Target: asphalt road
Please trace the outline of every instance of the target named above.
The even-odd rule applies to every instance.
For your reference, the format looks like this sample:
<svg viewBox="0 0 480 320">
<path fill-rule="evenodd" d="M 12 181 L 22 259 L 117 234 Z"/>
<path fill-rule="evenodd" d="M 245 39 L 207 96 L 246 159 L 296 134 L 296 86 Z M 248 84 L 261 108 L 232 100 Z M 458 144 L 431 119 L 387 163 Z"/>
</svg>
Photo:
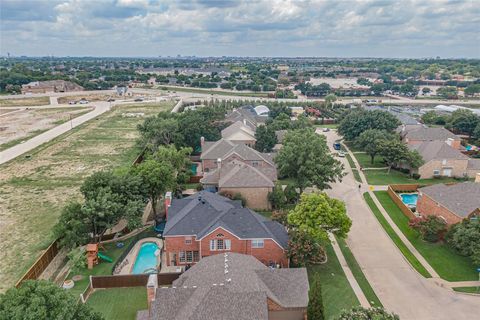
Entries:
<svg viewBox="0 0 480 320">
<path fill-rule="evenodd" d="M 478 319 L 480 311 L 480 297 L 460 294 L 439 286 L 431 280 L 426 279 L 420 275 L 412 268 L 386 233 L 373 214 L 364 200 L 362 194 L 363 190 L 359 191 L 358 184 L 354 179 L 350 169 L 346 170 L 350 173 L 341 182 L 333 184 L 331 189 L 326 192 L 331 196 L 345 201 L 349 215 L 353 222 L 347 241 L 350 248 L 361 267 L 372 287 L 386 309 L 397 313 L 401 319 L 412 320 L 457 320 Z M 334 141 L 339 138 L 335 131 L 325 133 L 330 148 Z M 340 160 L 349 168 L 348 163 L 344 158 Z"/>
</svg>

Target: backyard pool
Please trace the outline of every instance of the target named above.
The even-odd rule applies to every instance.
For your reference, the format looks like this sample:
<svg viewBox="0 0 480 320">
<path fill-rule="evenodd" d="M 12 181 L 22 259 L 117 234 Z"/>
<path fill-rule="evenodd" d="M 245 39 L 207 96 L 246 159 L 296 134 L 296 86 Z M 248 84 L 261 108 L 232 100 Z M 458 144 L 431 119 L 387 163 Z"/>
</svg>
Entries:
<svg viewBox="0 0 480 320">
<path fill-rule="evenodd" d="M 418 197 L 418 193 L 409 193 L 407 194 L 400 194 L 400 196 L 402 200 L 403 203 L 409 206 L 416 206 Z"/>
<path fill-rule="evenodd" d="M 132 274 L 154 273 L 157 271 L 159 248 L 157 244 L 153 242 L 146 242 L 141 245 L 132 270 Z"/>
</svg>

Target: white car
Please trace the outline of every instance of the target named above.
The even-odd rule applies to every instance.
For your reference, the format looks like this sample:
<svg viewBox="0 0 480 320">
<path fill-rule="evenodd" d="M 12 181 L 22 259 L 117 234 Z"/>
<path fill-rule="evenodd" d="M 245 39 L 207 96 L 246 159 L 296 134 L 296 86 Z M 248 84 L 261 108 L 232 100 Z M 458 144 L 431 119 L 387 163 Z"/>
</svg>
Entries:
<svg viewBox="0 0 480 320">
<path fill-rule="evenodd" d="M 87 100 L 81 100 L 77 103 L 80 104 L 87 104 L 90 102 Z"/>
<path fill-rule="evenodd" d="M 345 157 L 346 156 L 345 152 L 341 151 L 339 151 L 338 154 L 339 157 Z"/>
</svg>

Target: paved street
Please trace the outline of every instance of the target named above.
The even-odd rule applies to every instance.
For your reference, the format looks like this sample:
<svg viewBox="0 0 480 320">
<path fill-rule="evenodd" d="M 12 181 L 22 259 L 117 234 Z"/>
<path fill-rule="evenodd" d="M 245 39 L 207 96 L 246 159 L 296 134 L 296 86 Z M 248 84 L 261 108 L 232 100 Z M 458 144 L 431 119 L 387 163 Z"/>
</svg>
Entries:
<svg viewBox="0 0 480 320">
<path fill-rule="evenodd" d="M 353 224 L 347 240 L 351 250 L 363 270 L 365 275 L 386 309 L 390 310 L 400 315 L 401 319 L 426 320 L 477 319 L 480 309 L 480 297 L 470 296 L 456 293 L 448 289 L 440 287 L 433 282 L 422 277 L 410 266 L 401 253 L 385 232 L 363 199 L 362 192 L 366 190 L 366 186 L 362 186 L 363 190 L 359 191 L 358 184 L 353 178 L 346 159 L 341 159 L 350 174 L 345 177 L 341 183 L 332 184 L 332 190 L 327 190 L 328 195 L 339 198 L 346 202 L 348 213 L 353 220 Z M 335 139 L 339 139 L 335 131 L 326 132 L 329 147 L 331 147 Z"/>
</svg>

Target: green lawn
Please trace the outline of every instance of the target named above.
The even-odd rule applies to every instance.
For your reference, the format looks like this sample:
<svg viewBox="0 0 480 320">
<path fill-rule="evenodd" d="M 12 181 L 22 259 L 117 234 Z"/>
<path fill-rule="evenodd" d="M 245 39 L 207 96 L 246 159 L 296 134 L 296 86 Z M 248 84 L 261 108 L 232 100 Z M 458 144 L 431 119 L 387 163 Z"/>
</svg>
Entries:
<svg viewBox="0 0 480 320">
<path fill-rule="evenodd" d="M 458 182 L 458 180 L 451 178 L 420 179 L 416 180 L 401 172 L 393 169 L 392 169 L 389 174 L 387 169 L 383 170 L 368 170 L 364 171 L 367 180 L 370 185 L 377 185 L 400 184 L 432 184 L 454 182 Z"/>
<path fill-rule="evenodd" d="M 204 89 L 189 87 L 162 86 L 160 86 L 161 91 L 162 90 L 167 90 L 171 91 L 186 92 L 197 93 L 221 95 L 234 96 L 262 97 L 267 98 L 269 93 L 265 92 L 240 92 L 242 91 L 236 92 L 223 91 L 212 89 Z"/>
<path fill-rule="evenodd" d="M 364 197 L 367 203 L 377 219 L 380 223 L 386 232 L 405 257 L 409 262 L 419 273 L 425 277 L 430 278 L 431 276 L 429 273 L 418 260 L 411 252 L 402 241 L 395 232 L 384 217 L 373 201 L 369 193 L 364 193 Z"/>
<path fill-rule="evenodd" d="M 354 155 L 362 168 L 377 168 L 386 167 L 386 165 L 383 160 L 383 157 L 379 156 L 374 157 L 374 161 L 373 165 L 371 162 L 371 158 L 368 154 L 364 153 L 355 153 Z"/>
<path fill-rule="evenodd" d="M 478 275 L 475 266 L 469 258 L 458 255 L 447 245 L 442 243 L 431 243 L 423 240 L 419 232 L 408 226 L 409 218 L 403 214 L 399 207 L 393 202 L 386 191 L 377 191 L 375 194 L 382 205 L 395 223 L 413 245 L 443 279 L 450 281 L 457 281 L 478 280 Z"/>
<path fill-rule="evenodd" d="M 349 153 L 346 153 L 346 157 L 349 164 L 352 169 L 355 169 L 356 167 L 354 162 L 352 158 Z"/>
<path fill-rule="evenodd" d="M 480 288 L 478 287 L 454 287 L 453 290 L 459 292 L 472 293 L 476 294 L 480 294 Z"/>
<path fill-rule="evenodd" d="M 320 277 L 325 316 L 326 319 L 333 319 L 340 314 L 342 310 L 351 308 L 360 305 L 340 265 L 331 245 L 326 247 L 328 259 L 327 263 L 308 267 L 308 274 L 311 283 L 314 277 Z"/>
<path fill-rule="evenodd" d="M 356 181 L 361 183 L 362 181 L 359 173 L 357 169 L 352 169 L 352 172 L 354 177 Z"/>
<path fill-rule="evenodd" d="M 362 290 L 368 300 L 372 306 L 383 307 L 383 306 L 370 285 L 357 261 L 347 245 L 346 241 L 340 238 L 336 238 L 342 252 L 346 260 L 349 267 Z"/>
<path fill-rule="evenodd" d="M 338 128 L 339 124 L 319 124 L 314 126 L 317 128 L 325 128 L 334 129 Z"/>
<path fill-rule="evenodd" d="M 106 320 L 136 320 L 136 311 L 147 309 L 147 295 L 145 287 L 133 287 L 131 288 L 115 288 L 95 291 L 87 301 L 87 304 L 96 311 L 101 313 Z"/>
</svg>

